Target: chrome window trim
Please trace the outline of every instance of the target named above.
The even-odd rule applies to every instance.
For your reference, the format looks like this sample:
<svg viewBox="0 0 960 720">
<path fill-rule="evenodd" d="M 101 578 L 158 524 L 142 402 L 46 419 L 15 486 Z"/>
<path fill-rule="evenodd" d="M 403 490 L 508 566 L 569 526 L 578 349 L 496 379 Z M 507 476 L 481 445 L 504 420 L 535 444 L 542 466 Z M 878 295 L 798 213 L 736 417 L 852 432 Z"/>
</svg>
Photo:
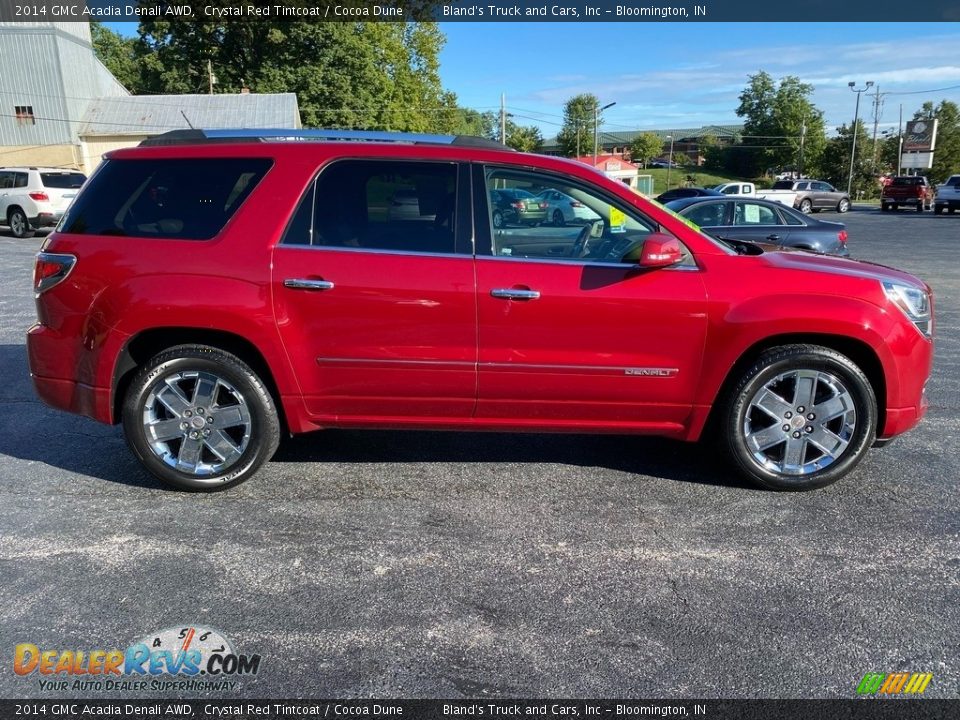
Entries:
<svg viewBox="0 0 960 720">
<path fill-rule="evenodd" d="M 586 262 L 581 259 L 543 258 L 531 258 L 504 256 L 478 255 L 476 260 L 490 260 L 535 263 L 590 267 L 603 267 L 625 269 L 644 269 L 637 263 L 619 263 L 598 261 L 594 262 Z M 658 269 L 665 270 L 701 271 L 695 263 L 691 265 L 676 265 Z"/>
<path fill-rule="evenodd" d="M 390 255 L 451 258 L 462 259 L 472 259 L 476 255 L 463 253 L 436 253 L 421 251 L 405 251 L 382 249 L 351 247 L 289 244 L 279 244 L 275 246 L 275 251 L 283 249 L 288 250 L 302 250 L 336 252 L 355 253 L 364 253 Z"/>
</svg>

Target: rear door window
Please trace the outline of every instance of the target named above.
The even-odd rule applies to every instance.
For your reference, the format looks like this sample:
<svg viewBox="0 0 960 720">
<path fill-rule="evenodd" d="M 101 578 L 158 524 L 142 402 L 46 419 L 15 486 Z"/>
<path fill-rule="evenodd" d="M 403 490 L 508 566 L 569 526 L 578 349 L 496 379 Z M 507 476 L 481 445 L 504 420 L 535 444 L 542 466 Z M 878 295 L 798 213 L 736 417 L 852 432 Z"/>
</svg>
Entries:
<svg viewBox="0 0 960 720">
<path fill-rule="evenodd" d="M 192 158 L 161 160 L 108 160 L 77 198 L 63 221 L 62 232 L 76 234 L 202 240 L 214 237 L 249 196 L 273 163 L 268 158 Z"/>
<path fill-rule="evenodd" d="M 283 243 L 335 248 L 377 250 L 412 253 L 453 254 L 455 250 L 457 195 L 457 166 L 453 163 L 417 161 L 377 161 L 348 159 L 338 161 L 325 168 L 303 198 L 284 236 Z"/>
</svg>

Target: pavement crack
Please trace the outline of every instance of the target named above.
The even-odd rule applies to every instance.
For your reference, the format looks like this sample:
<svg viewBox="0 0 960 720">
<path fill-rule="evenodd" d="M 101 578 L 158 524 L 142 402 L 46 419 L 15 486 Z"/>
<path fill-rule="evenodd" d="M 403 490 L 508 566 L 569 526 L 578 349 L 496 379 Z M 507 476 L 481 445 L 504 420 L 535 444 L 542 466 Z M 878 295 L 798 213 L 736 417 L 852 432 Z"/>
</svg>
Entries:
<svg viewBox="0 0 960 720">
<path fill-rule="evenodd" d="M 686 597 L 679 592 L 677 580 L 667 570 L 664 563 L 660 563 L 659 568 L 671 591 L 671 592 L 683 607 L 683 613 L 689 612 L 689 603 Z M 652 529 L 653 535 L 666 547 L 666 543 L 665 539 L 658 530 Z"/>
</svg>

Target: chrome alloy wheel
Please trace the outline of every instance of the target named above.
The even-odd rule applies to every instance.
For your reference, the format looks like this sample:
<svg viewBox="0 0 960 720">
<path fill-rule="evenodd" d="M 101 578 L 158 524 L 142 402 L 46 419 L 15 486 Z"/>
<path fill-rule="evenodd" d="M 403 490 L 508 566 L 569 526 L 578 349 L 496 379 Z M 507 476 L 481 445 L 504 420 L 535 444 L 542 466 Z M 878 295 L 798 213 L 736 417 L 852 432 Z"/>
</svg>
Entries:
<svg viewBox="0 0 960 720">
<path fill-rule="evenodd" d="M 784 475 L 805 476 L 828 467 L 843 455 L 856 430 L 857 414 L 853 397 L 840 378 L 828 372 L 812 370 L 795 370 L 779 374 L 761 387 L 750 400 L 743 421 L 742 430 L 747 449 L 754 463 L 764 470 Z"/>
<path fill-rule="evenodd" d="M 142 420 L 146 441 L 159 459 L 175 470 L 198 477 L 220 475 L 238 461 L 248 446 L 251 436 L 252 423 L 249 407 L 241 393 L 230 383 L 214 374 L 202 371 L 185 371 L 171 374 L 157 380 L 149 392 L 144 405 Z"/>
</svg>

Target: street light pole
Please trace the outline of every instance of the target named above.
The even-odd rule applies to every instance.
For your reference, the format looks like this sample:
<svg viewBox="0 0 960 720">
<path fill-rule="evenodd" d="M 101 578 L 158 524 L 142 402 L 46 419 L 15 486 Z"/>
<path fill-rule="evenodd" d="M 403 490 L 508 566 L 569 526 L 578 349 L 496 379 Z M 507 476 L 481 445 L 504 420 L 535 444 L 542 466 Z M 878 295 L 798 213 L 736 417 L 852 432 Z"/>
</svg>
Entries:
<svg viewBox="0 0 960 720">
<path fill-rule="evenodd" d="M 856 82 L 851 81 L 847 84 L 851 90 L 856 93 L 855 115 L 852 129 L 853 139 L 852 143 L 850 164 L 849 169 L 847 195 L 850 196 L 852 188 L 852 180 L 856 149 L 857 129 L 859 105 L 860 94 L 872 87 L 874 83 L 871 81 L 867 81 L 864 88 L 860 89 L 856 89 Z"/>
<path fill-rule="evenodd" d="M 667 190 L 671 189 L 670 188 L 670 178 L 672 169 L 673 161 L 674 143 L 674 139 L 672 135 L 665 136 L 670 139 L 670 148 L 668 161 Z"/>
<path fill-rule="evenodd" d="M 594 110 L 595 119 L 594 128 L 594 166 L 596 166 L 598 158 L 598 126 L 599 112 L 600 112 L 616 105 L 616 102 L 612 102 L 602 107 L 598 107 L 595 103 Z"/>
</svg>

